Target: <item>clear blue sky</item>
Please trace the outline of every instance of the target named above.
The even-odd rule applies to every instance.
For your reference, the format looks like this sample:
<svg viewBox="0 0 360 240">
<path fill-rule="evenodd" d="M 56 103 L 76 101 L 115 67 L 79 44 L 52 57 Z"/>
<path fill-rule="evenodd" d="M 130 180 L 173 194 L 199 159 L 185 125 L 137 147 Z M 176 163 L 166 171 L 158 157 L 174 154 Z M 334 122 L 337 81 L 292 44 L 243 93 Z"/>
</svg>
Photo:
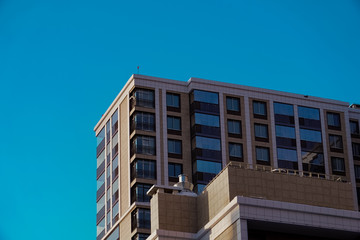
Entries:
<svg viewBox="0 0 360 240">
<path fill-rule="evenodd" d="M 95 239 L 96 191 L 96 167 L 94 126 L 139 64 L 141 74 L 187 81 L 191 76 L 216 80 L 360 103 L 360 1 L 355 0 L 261 1 L 193 1 L 100 1 L 84 0 L 42 1 L 0 0 L 0 106 L 1 112 L 0 177 L 2 185 L 0 193 L 0 240 L 41 239 Z"/>
</svg>

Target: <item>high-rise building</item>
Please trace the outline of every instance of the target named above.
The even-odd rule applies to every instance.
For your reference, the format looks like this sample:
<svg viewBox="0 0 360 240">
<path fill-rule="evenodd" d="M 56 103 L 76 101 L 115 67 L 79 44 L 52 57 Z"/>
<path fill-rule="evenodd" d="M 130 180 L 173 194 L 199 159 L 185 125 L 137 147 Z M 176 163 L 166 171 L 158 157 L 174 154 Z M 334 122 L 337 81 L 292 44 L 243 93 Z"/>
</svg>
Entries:
<svg viewBox="0 0 360 240">
<path fill-rule="evenodd" d="M 97 138 L 97 224 L 97 240 L 140 239 L 346 239 L 358 239 L 360 230 L 360 133 L 359 128 L 360 110 L 358 105 L 334 100 L 207 80 L 192 78 L 186 82 L 133 74 L 94 128 Z M 190 183 L 180 183 L 174 187 L 180 174 L 186 174 Z M 195 194 L 190 194 L 187 187 L 192 182 Z"/>
</svg>

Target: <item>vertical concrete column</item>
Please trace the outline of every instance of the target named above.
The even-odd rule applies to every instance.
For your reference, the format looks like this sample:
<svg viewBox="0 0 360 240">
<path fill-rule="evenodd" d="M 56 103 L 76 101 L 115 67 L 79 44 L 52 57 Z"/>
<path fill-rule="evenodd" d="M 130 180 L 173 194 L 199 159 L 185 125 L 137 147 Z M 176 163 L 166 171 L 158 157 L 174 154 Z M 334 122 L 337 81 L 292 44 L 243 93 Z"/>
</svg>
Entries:
<svg viewBox="0 0 360 240">
<path fill-rule="evenodd" d="M 244 96 L 244 100 L 245 114 L 245 124 L 246 140 L 247 152 L 247 156 L 244 156 L 245 159 L 246 157 L 250 168 L 253 168 L 252 148 L 251 127 L 250 114 L 249 99 L 247 96 Z"/>
<path fill-rule="evenodd" d="M 168 178 L 168 147 L 167 138 L 168 140 L 167 131 L 167 111 L 166 96 L 166 92 L 164 89 L 162 92 L 162 115 L 163 139 L 163 150 L 164 168 L 164 183 L 167 187 L 169 183 Z"/>
<path fill-rule="evenodd" d="M 325 119 L 324 109 L 320 109 L 320 114 L 321 128 L 322 140 L 324 157 L 325 173 L 327 179 L 329 179 L 330 172 L 329 165 L 329 160 L 327 144 L 327 139 L 328 139 L 326 134 L 326 130 Z"/>
<path fill-rule="evenodd" d="M 161 142 L 160 131 L 161 126 L 160 119 L 160 102 L 158 102 L 162 99 L 159 99 L 159 88 L 156 88 L 155 91 L 155 109 L 156 129 L 156 153 L 157 179 L 157 184 L 160 185 L 161 185 Z"/>
<path fill-rule="evenodd" d="M 277 150 L 276 141 L 276 134 L 275 119 L 274 108 L 273 104 L 273 100 L 269 100 L 269 104 L 270 114 L 269 112 L 270 122 L 271 136 L 270 136 L 272 140 L 273 158 L 274 168 L 278 168 Z"/>
<path fill-rule="evenodd" d="M 242 219 L 238 219 L 236 223 L 237 225 L 237 240 L 248 240 L 247 220 Z"/>
<path fill-rule="evenodd" d="M 349 165 L 350 179 L 352 184 L 353 192 L 354 209 L 357 211 L 359 210 L 357 199 L 356 183 L 354 167 L 353 155 L 352 148 L 352 144 L 351 135 L 349 113 L 347 109 L 344 113 L 345 123 L 346 142 L 347 146 L 348 163 Z"/>
<path fill-rule="evenodd" d="M 223 169 L 226 165 L 226 161 L 227 151 L 225 139 L 225 125 L 224 108 L 223 93 L 221 92 L 219 92 L 219 103 L 220 117 L 219 115 L 220 120 L 220 124 L 221 140 L 222 161 L 222 163 Z"/>
<path fill-rule="evenodd" d="M 298 160 L 298 164 L 299 172 L 302 172 L 303 170 L 302 162 L 301 145 L 300 133 L 299 120 L 298 116 L 297 105 L 294 105 L 294 114 L 295 126 L 296 140 L 297 154 Z"/>
</svg>

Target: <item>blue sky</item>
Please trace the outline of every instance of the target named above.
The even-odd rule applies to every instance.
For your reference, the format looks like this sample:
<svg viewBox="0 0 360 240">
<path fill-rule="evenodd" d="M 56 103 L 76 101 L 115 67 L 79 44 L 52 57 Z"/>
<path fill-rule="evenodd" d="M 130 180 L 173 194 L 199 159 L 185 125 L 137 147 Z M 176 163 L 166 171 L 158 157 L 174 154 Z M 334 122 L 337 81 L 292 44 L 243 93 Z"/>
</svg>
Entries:
<svg viewBox="0 0 360 240">
<path fill-rule="evenodd" d="M 341 100 L 360 103 L 360 2 L 356 0 L 338 1 L 325 0 L 283 1 L 254 0 L 242 1 L 101 1 L 83 0 L 43 1 L 0 0 L 0 100 L 2 135 L 0 147 L 1 154 L 0 177 L 2 184 L 0 199 L 0 240 L 37 239 L 95 239 L 96 191 L 96 177 L 95 139 L 93 128 L 132 73 L 136 73 L 138 64 L 142 74 L 187 81 L 191 76 Z"/>
</svg>

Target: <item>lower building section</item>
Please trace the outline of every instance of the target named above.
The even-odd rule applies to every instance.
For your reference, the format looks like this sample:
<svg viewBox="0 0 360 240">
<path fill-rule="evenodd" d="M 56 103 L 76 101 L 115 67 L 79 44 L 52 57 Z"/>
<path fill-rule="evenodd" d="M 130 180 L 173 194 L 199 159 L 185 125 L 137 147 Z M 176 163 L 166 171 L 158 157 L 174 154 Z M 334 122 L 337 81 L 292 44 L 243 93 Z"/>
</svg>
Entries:
<svg viewBox="0 0 360 240">
<path fill-rule="evenodd" d="M 359 239 L 360 235 L 360 214 L 355 211 L 336 209 L 299 204 L 237 196 L 211 220 L 196 233 L 158 229 L 154 229 L 148 240 L 189 239 L 205 240 L 205 239 L 228 240 L 234 239 L 243 240 L 275 240 L 290 239 L 299 240 L 312 239 L 316 240 L 335 239 L 341 240 L 348 239 Z"/>
</svg>

